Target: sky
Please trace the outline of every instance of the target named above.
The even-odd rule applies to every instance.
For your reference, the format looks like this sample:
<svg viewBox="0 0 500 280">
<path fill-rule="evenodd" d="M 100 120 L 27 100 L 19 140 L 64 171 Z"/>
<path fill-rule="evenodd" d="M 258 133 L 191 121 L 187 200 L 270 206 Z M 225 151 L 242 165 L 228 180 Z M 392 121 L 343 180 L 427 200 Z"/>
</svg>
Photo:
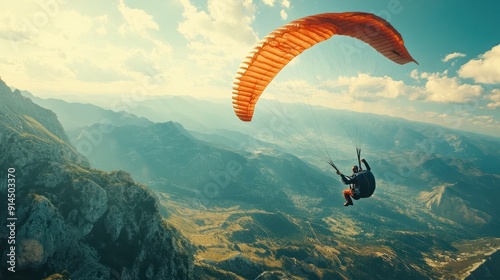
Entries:
<svg viewBox="0 0 500 280">
<path fill-rule="evenodd" d="M 64 0 L 15 1 L 3 1 L 0 13 L 0 76 L 8 85 L 29 91 L 40 97 L 108 95 L 140 101 L 148 96 L 167 95 L 190 95 L 198 98 L 230 101 L 233 79 L 242 60 L 263 37 L 273 30 L 294 19 L 318 13 L 356 11 L 370 12 L 384 18 L 400 32 L 408 50 L 419 64 L 393 65 L 369 48 L 363 48 L 360 55 L 348 60 L 338 46 L 357 43 L 337 36 L 317 48 L 311 49 L 282 72 L 266 93 L 266 98 L 284 99 L 286 92 L 306 92 L 310 103 L 339 108 L 351 108 L 354 99 L 365 104 L 362 110 L 451 127 L 500 137 L 500 39 L 500 1 L 428 0 L 341 1 L 337 0 L 161 0 L 142 1 L 134 0 L 86 1 Z"/>
</svg>

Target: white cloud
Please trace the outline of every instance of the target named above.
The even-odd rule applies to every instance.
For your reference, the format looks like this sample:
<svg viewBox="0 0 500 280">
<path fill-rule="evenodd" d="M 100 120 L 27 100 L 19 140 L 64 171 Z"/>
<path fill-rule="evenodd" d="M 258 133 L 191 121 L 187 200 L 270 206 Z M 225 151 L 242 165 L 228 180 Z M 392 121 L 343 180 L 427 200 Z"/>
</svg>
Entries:
<svg viewBox="0 0 500 280">
<path fill-rule="evenodd" d="M 190 41 L 188 47 L 196 51 L 202 51 L 204 55 L 218 53 L 217 58 L 220 59 L 220 54 L 225 55 L 235 58 L 242 58 L 242 54 L 246 54 L 250 49 L 258 40 L 258 36 L 251 27 L 254 18 L 255 8 L 251 1 L 213 0 L 209 0 L 207 11 L 198 10 L 189 0 L 181 0 L 184 10 L 183 14 L 184 20 L 178 25 L 178 31 Z"/>
<path fill-rule="evenodd" d="M 281 0 L 280 4 L 283 9 L 280 12 L 280 16 L 282 20 L 286 20 L 288 17 L 288 12 L 287 14 L 286 9 L 290 9 L 291 5 L 290 1 L 288 0 Z"/>
<path fill-rule="evenodd" d="M 462 53 L 455 52 L 450 54 L 449 54 L 445 56 L 442 60 L 443 62 L 447 62 L 455 58 L 461 57 L 465 57 L 466 55 Z"/>
<path fill-rule="evenodd" d="M 500 122 L 496 120 L 493 116 L 489 115 L 475 115 L 463 121 L 470 122 L 472 126 L 478 127 L 482 127 L 485 131 L 489 129 L 493 129 L 496 130 L 500 129 Z"/>
<path fill-rule="evenodd" d="M 365 74 L 358 74 L 358 76 L 350 77 L 340 77 L 336 80 L 328 81 L 328 86 L 335 90 L 335 88 L 346 88 L 346 93 L 352 96 L 356 99 L 361 99 L 369 101 L 381 98 L 397 98 L 406 94 L 409 89 L 402 81 L 397 81 L 388 76 L 380 77 L 376 77 Z"/>
<path fill-rule="evenodd" d="M 475 82 L 491 84 L 500 83 L 500 45 L 497 45 L 490 50 L 483 54 L 479 56 L 479 58 L 471 60 L 465 64 L 460 68 L 458 72 L 460 77 L 467 78 L 472 78 Z"/>
<path fill-rule="evenodd" d="M 170 60 L 170 58 L 173 54 L 173 50 L 171 46 L 163 41 L 158 39 L 153 39 L 152 42 L 154 46 L 154 47 L 151 53 L 152 59 L 155 61 L 161 62 L 163 60 Z"/>
<path fill-rule="evenodd" d="M 464 129 L 481 133 L 489 134 L 493 131 L 498 131 L 500 128 L 500 122 L 490 115 L 472 114 L 472 112 L 451 112 L 443 113 L 429 112 L 426 114 L 420 114 L 420 117 L 425 117 L 424 121 L 435 123 L 451 128 L 460 129 Z"/>
<path fill-rule="evenodd" d="M 340 77 L 334 80 L 317 81 L 312 83 L 302 79 L 287 79 L 283 80 L 279 78 L 273 81 L 266 90 L 265 99 L 272 99 L 285 100 L 291 102 L 304 102 L 310 104 L 357 111 L 366 111 L 369 107 L 370 112 L 374 112 L 386 114 L 395 113 L 387 111 L 387 103 L 399 102 L 404 100 L 398 99 L 394 99 L 407 94 L 405 93 L 414 89 L 405 86 L 403 82 L 394 80 L 389 77 L 375 77 L 365 74 L 359 74 L 358 76 L 350 77 Z"/>
<path fill-rule="evenodd" d="M 68 66 L 74 74 L 76 79 L 80 81 L 92 83 L 96 82 L 101 83 L 114 82 L 118 81 L 127 80 L 128 78 L 121 68 L 117 68 L 113 65 L 108 63 L 100 63 L 94 60 L 89 59 L 88 57 L 83 57 L 85 58 L 71 62 Z"/>
<path fill-rule="evenodd" d="M 57 1 L 41 1 L 37 3 L 34 3 L 30 0 L 20 0 L 15 2 L 4 1 L 0 10 L 0 39 L 10 41 L 10 52 L 20 52 L 19 48 L 25 45 L 29 45 L 33 46 L 37 44 L 38 35 L 50 27 L 56 17 L 60 16 L 60 9 L 66 5 Z"/>
<path fill-rule="evenodd" d="M 57 29 L 58 34 L 56 35 L 63 37 L 67 40 L 77 39 L 85 34 L 93 33 L 95 29 L 95 24 L 99 19 L 84 15 L 74 10 L 68 11 L 61 11 L 58 16 L 53 18 L 54 25 Z"/>
<path fill-rule="evenodd" d="M 291 7 L 291 4 L 289 0 L 282 0 L 281 2 L 281 6 L 288 9 Z"/>
<path fill-rule="evenodd" d="M 418 70 L 415 69 L 410 72 L 410 77 L 414 79 L 415 80 L 419 80 L 420 78 L 420 76 Z"/>
<path fill-rule="evenodd" d="M 412 93 L 411 99 L 423 100 L 431 102 L 446 103 L 464 103 L 480 97 L 483 92 L 483 88 L 479 85 L 461 84 L 457 77 L 448 77 L 446 71 L 442 73 L 430 73 L 422 72 L 419 77 L 427 80 L 424 87 L 419 90 Z"/>
<path fill-rule="evenodd" d="M 478 124 L 493 123 L 495 121 L 492 116 L 486 115 L 481 115 L 477 116 L 473 116 L 471 120 L 472 123 L 474 124 Z"/>
<path fill-rule="evenodd" d="M 122 34 L 129 32 L 136 33 L 146 38 L 148 30 L 159 30 L 159 26 L 154 20 L 152 16 L 143 10 L 137 9 L 133 9 L 125 5 L 124 0 L 119 0 L 118 9 L 125 20 L 125 22 L 119 29 Z"/>
<path fill-rule="evenodd" d="M 7 41 L 11 41 L 12 43 L 27 40 L 37 34 L 35 28 L 28 28 L 28 26 L 23 24 L 19 22 L 17 17 L 15 17 L 11 12 L 6 14 L 0 14 L 0 39 L 3 39 Z"/>
<path fill-rule="evenodd" d="M 279 3 L 279 4 L 282 8 L 280 11 L 280 16 L 282 20 L 286 20 L 288 18 L 288 14 L 286 11 L 286 9 L 290 9 L 291 5 L 290 1 L 288 0 L 280 0 Z M 263 3 L 268 6 L 274 7 L 276 1 L 274 0 L 262 0 Z"/>
<path fill-rule="evenodd" d="M 58 52 L 54 50 L 45 50 L 32 54 L 23 56 L 18 62 L 22 67 L 20 75 L 25 75 L 35 80 L 51 80 L 65 78 L 73 78 L 74 75 L 70 69 L 59 59 L 52 59 L 57 56 Z"/>
<path fill-rule="evenodd" d="M 35 5 L 27 1 L 23 7 L 6 3 L 0 11 L 0 45 L 0 69 L 10 69 L 2 77 L 12 85 L 27 88 L 35 92 L 40 91 L 51 94 L 57 94 L 63 92 L 85 92 L 89 93 L 118 92 L 127 92 L 135 83 L 151 76 L 164 73 L 170 65 L 172 56 L 172 48 L 157 31 L 159 27 L 150 14 L 143 10 L 129 8 L 122 0 L 106 4 L 100 2 L 88 6 L 88 9 L 80 10 L 71 2 L 43 1 Z M 132 39 L 120 35 L 120 27 L 124 35 L 136 35 Z M 55 2 L 54 6 L 40 6 L 46 2 Z M 2 39 L 12 42 L 7 44 Z"/>
<path fill-rule="evenodd" d="M 282 20 L 286 20 L 288 17 L 288 15 L 285 10 L 281 10 L 280 13 L 281 18 Z"/>
<path fill-rule="evenodd" d="M 491 109 L 495 109 L 500 108 L 500 89 L 494 89 L 489 96 L 488 99 L 492 101 L 491 103 L 487 104 L 487 107 Z"/>
<path fill-rule="evenodd" d="M 266 5 L 270 6 L 274 6 L 274 4 L 275 0 L 262 0 L 262 2 Z"/>
<path fill-rule="evenodd" d="M 106 15 L 102 16 L 98 16 L 96 19 L 97 23 L 96 24 L 96 32 L 101 35 L 106 35 L 108 32 L 106 26 L 108 24 L 109 20 L 108 16 Z"/>
<path fill-rule="evenodd" d="M 227 72 L 228 65 L 234 64 L 235 69 L 239 63 L 251 50 L 258 41 L 258 36 L 251 26 L 255 17 L 255 8 L 252 1 L 214 0 L 207 1 L 207 10 L 200 10 L 188 0 L 180 0 L 184 10 L 183 14 L 184 20 L 180 22 L 177 29 L 188 41 L 187 47 L 189 63 L 195 63 L 193 74 L 202 76 L 206 81 L 211 83 L 218 82 L 230 83 L 233 73 Z"/>
</svg>

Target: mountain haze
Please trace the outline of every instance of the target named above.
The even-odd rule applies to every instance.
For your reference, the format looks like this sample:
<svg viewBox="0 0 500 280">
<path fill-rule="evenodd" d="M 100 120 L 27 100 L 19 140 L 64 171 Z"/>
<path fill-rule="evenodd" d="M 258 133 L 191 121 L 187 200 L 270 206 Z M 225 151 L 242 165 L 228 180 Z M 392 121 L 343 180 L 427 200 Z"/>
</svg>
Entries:
<svg viewBox="0 0 500 280">
<path fill-rule="evenodd" d="M 56 113 L 59 121 L 60 121 L 66 131 L 70 131 L 74 129 L 83 127 L 97 123 L 108 124 L 106 123 L 111 123 L 115 125 L 130 124 L 141 126 L 147 125 L 150 121 L 144 118 L 141 118 L 123 111 L 118 112 L 114 112 L 110 110 L 104 109 L 95 105 L 87 103 L 67 102 L 63 100 L 51 98 L 47 99 L 40 98 L 33 95 L 27 91 L 19 91 L 24 96 L 30 98 L 33 102 L 42 107 L 50 110 Z"/>
</svg>

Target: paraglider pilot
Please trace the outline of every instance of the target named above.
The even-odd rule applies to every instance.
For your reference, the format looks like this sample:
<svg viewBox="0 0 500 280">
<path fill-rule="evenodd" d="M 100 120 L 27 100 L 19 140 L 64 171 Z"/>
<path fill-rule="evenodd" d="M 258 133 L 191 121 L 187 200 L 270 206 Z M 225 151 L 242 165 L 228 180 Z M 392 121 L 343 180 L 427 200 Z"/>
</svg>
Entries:
<svg viewBox="0 0 500 280">
<path fill-rule="evenodd" d="M 346 200 L 344 206 L 354 205 L 352 199 L 357 200 L 362 197 L 367 197 L 363 195 L 365 186 L 364 180 L 359 180 L 364 178 L 364 176 L 358 176 L 361 174 L 365 174 L 366 172 L 361 173 L 364 171 L 355 164 L 352 169 L 353 173 L 351 176 L 346 176 L 337 170 L 337 174 L 341 176 L 341 179 L 344 184 L 349 184 L 350 185 L 349 189 L 345 189 L 343 192 L 344 197 Z M 367 172 L 372 171 L 369 165 L 365 159 L 360 160 L 366 167 Z M 367 185 L 371 185 L 370 183 Z M 374 181 L 373 186 L 374 188 Z"/>
</svg>

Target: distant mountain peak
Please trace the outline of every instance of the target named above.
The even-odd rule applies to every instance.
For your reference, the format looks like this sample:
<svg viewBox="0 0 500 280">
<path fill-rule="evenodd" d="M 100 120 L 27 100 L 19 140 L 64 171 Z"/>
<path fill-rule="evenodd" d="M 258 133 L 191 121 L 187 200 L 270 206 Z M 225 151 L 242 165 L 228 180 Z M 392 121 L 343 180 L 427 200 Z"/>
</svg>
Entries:
<svg viewBox="0 0 500 280">
<path fill-rule="evenodd" d="M 459 223 L 471 225 L 484 225 L 491 221 L 491 216 L 475 208 L 471 207 L 469 203 L 458 196 L 451 191 L 457 184 L 446 184 L 434 187 L 430 192 L 421 192 L 418 198 L 421 202 L 425 203 L 426 207 L 433 213 L 442 217 L 453 221 Z"/>
<path fill-rule="evenodd" d="M 420 193 L 419 198 L 420 201 L 425 202 L 426 207 L 430 209 L 434 207 L 438 207 L 440 206 L 443 199 L 443 195 L 444 195 L 448 187 L 450 187 L 454 185 L 455 184 L 446 184 L 434 187 L 431 191 L 424 191 Z"/>
</svg>

